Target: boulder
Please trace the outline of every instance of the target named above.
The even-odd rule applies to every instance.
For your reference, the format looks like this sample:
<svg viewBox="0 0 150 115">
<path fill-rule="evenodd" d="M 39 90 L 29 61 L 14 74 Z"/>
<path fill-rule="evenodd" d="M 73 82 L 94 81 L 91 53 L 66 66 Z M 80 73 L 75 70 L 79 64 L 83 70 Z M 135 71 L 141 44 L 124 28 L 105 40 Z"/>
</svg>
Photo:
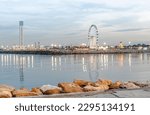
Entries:
<svg viewBox="0 0 150 115">
<path fill-rule="evenodd" d="M 81 87 L 78 85 L 74 83 L 70 83 L 64 82 L 65 83 L 60 83 L 59 82 L 58 87 L 61 87 L 64 93 L 68 93 L 77 92 L 83 92 Z"/>
<path fill-rule="evenodd" d="M 0 98 L 11 98 L 12 96 L 11 92 L 9 91 L 0 91 Z"/>
<path fill-rule="evenodd" d="M 38 94 L 37 93 L 24 90 L 14 90 L 16 91 L 12 91 L 13 98 L 14 97 L 18 97 L 31 96 L 38 96 Z"/>
<path fill-rule="evenodd" d="M 31 92 L 37 93 L 39 95 L 43 95 L 42 90 L 41 92 L 40 88 L 33 88 L 32 87 Z"/>
<path fill-rule="evenodd" d="M 82 80 L 75 80 L 72 82 L 80 86 L 81 87 L 83 87 L 87 85 L 93 85 L 94 83 L 90 81 Z"/>
<path fill-rule="evenodd" d="M 97 87 L 103 90 L 108 90 L 109 88 L 109 86 L 107 85 L 100 85 Z"/>
<path fill-rule="evenodd" d="M 137 86 L 142 87 L 140 88 L 147 87 L 150 85 L 150 83 L 146 82 L 139 82 L 141 81 L 134 82 L 130 81 L 128 82 L 133 83 Z"/>
<path fill-rule="evenodd" d="M 86 85 L 83 89 L 83 91 L 87 92 L 92 91 L 96 91 L 97 90 L 96 87 L 88 85 L 87 87 Z"/>
<path fill-rule="evenodd" d="M 86 92 L 93 91 L 104 91 L 109 89 L 108 85 L 99 85 L 99 87 L 89 86 L 91 85 L 87 86 L 86 86 L 82 89 Z"/>
<path fill-rule="evenodd" d="M 100 85 L 108 85 L 108 86 L 112 84 L 112 81 L 111 80 L 107 80 L 101 79 L 95 82 L 95 86 L 98 87 Z"/>
<path fill-rule="evenodd" d="M 29 89 L 25 88 L 20 88 L 20 90 L 31 91 Z"/>
<path fill-rule="evenodd" d="M 48 90 L 51 89 L 59 88 L 59 87 L 51 85 L 42 85 L 44 86 L 40 87 L 40 89 L 43 93 Z"/>
<path fill-rule="evenodd" d="M 140 87 L 136 85 L 135 84 L 130 82 L 127 82 L 122 84 L 121 83 L 120 88 L 131 89 L 139 89 Z"/>
<path fill-rule="evenodd" d="M 121 87 L 119 86 L 123 83 L 119 81 L 115 81 L 117 82 L 113 83 L 108 87 L 111 89 L 117 89 Z"/>
<path fill-rule="evenodd" d="M 58 94 L 60 94 L 62 90 L 60 89 L 62 88 L 52 88 L 54 89 L 50 89 L 44 92 L 45 95 Z"/>
<path fill-rule="evenodd" d="M 3 84 L 0 84 L 0 91 L 11 91 L 15 90 L 15 88 L 11 86 Z"/>
</svg>

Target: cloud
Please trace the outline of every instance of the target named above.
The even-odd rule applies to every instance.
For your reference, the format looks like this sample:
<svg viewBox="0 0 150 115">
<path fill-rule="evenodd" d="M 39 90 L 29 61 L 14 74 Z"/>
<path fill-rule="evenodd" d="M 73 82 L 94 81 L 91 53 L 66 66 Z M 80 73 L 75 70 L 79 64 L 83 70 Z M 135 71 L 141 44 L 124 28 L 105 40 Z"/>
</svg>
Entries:
<svg viewBox="0 0 150 115">
<path fill-rule="evenodd" d="M 143 31 L 150 27 L 150 15 L 149 17 L 150 9 L 150 1 L 146 0 L 87 0 L 50 0 L 20 0 L 1 0 L 0 9 L 0 23 L 1 23 L 0 27 L 1 33 L 4 36 L 0 38 L 0 43 L 7 43 L 10 41 L 5 42 L 5 39 L 17 38 L 18 26 L 18 21 L 23 19 L 24 23 L 24 29 L 25 33 L 26 43 L 37 41 L 42 41 L 44 45 L 52 41 L 68 43 L 73 43 L 84 42 L 87 37 L 88 30 L 91 24 L 96 24 L 99 30 L 103 35 L 104 39 L 109 40 L 110 36 L 115 36 L 114 38 L 117 42 L 120 38 L 120 32 L 130 32 L 130 34 L 123 36 L 124 40 L 129 40 L 132 35 L 130 31 L 134 31 L 134 35 L 140 36 L 136 32 L 144 33 L 140 35 L 148 34 L 148 32 Z M 13 39 L 10 44 L 12 43 L 16 43 L 17 39 Z M 148 37 L 144 35 L 144 39 L 148 39 Z M 112 35 L 114 31 L 115 35 Z M 10 31 L 8 35 L 8 31 Z M 15 35 L 12 33 L 16 33 Z"/>
<path fill-rule="evenodd" d="M 14 25 L 10 25 L 4 26 L 6 25 L 0 25 L 0 30 L 3 31 L 8 31 L 6 30 L 12 31 L 14 29 L 18 29 L 18 27 Z"/>
<path fill-rule="evenodd" d="M 114 31 L 115 32 L 133 32 L 138 31 L 149 30 L 150 28 L 131 28 L 127 29 L 122 29 Z"/>
</svg>

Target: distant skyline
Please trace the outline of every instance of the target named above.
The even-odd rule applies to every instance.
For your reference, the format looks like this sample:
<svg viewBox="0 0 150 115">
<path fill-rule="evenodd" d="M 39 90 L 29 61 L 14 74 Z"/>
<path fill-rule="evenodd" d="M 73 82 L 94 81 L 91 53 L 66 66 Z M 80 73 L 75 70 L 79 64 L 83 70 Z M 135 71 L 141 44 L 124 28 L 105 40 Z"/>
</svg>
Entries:
<svg viewBox="0 0 150 115">
<path fill-rule="evenodd" d="M 94 24 L 98 27 L 99 33 L 99 44 L 105 43 L 104 42 L 108 44 L 115 45 L 121 41 L 127 44 L 130 40 L 131 44 L 133 43 L 145 43 L 150 44 L 150 0 L 56 0 L 52 1 L 48 0 L 0 0 L 0 45 L 13 45 L 19 43 L 19 31 L 18 26 L 20 20 L 24 21 L 24 44 L 31 44 L 36 42 L 40 42 L 41 44 L 48 45 L 52 43 L 66 45 L 75 45 L 83 43 L 88 43 L 88 30 L 91 25 Z"/>
</svg>

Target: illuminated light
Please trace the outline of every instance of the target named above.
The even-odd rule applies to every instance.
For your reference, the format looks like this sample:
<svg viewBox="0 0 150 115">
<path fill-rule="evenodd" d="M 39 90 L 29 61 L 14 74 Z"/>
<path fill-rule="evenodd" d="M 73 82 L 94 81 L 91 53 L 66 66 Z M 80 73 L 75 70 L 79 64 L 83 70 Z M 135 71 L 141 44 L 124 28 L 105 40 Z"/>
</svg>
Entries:
<svg viewBox="0 0 150 115">
<path fill-rule="evenodd" d="M 61 67 L 61 57 L 59 57 L 59 64 Z"/>
<path fill-rule="evenodd" d="M 33 69 L 34 65 L 34 58 L 35 57 L 31 56 L 31 66 Z"/>
<path fill-rule="evenodd" d="M 130 40 L 129 43 L 128 41 L 129 45 L 131 44 Z"/>
<path fill-rule="evenodd" d="M 51 47 L 55 46 L 53 45 L 55 44 L 51 44 Z"/>
<path fill-rule="evenodd" d="M 60 43 L 59 45 L 59 49 L 61 47 Z"/>
<path fill-rule="evenodd" d="M 131 54 L 129 54 L 128 61 L 130 69 L 131 72 L 131 70 L 132 62 L 131 57 L 132 59 Z"/>
<path fill-rule="evenodd" d="M 83 66 L 85 64 L 85 60 L 83 56 L 82 61 Z"/>
<path fill-rule="evenodd" d="M 81 46 L 88 46 L 84 43 L 82 43 Z"/>
<path fill-rule="evenodd" d="M 3 67 L 4 59 L 4 55 L 2 53 L 1 58 L 2 65 Z"/>
</svg>

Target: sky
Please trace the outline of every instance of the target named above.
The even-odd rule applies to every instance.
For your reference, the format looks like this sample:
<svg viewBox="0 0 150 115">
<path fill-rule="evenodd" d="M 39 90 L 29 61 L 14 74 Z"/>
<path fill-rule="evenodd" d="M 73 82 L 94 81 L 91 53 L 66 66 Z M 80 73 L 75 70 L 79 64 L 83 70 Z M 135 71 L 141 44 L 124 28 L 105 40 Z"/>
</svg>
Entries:
<svg viewBox="0 0 150 115">
<path fill-rule="evenodd" d="M 18 44 L 19 40 L 19 34 L 18 25 L 20 20 L 24 21 L 24 44 L 31 44 L 36 42 L 40 42 L 40 43 L 45 45 L 49 45 L 53 43 L 55 44 L 70 45 L 75 45 L 83 43 L 88 43 L 88 31 L 91 25 L 93 24 L 97 26 L 99 33 L 99 44 L 107 43 L 105 44 L 117 44 L 121 41 L 127 44 L 130 42 L 133 44 L 136 43 L 145 43 L 150 44 L 150 0 L 0 0 L 0 45 L 11 45 Z"/>
</svg>

